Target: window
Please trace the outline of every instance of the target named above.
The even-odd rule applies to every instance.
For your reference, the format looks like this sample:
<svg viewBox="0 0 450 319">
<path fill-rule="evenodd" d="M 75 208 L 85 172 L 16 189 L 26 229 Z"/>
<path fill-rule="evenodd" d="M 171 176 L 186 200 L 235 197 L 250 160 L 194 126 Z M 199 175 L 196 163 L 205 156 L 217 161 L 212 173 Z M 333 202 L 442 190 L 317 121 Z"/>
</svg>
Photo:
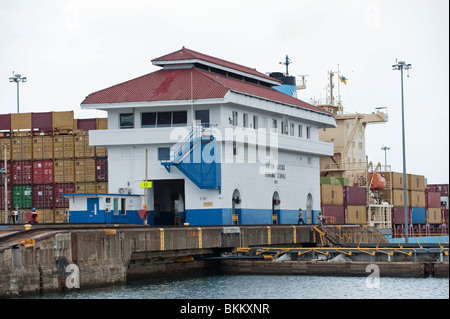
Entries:
<svg viewBox="0 0 450 319">
<path fill-rule="evenodd" d="M 258 116 L 254 115 L 253 118 L 253 127 L 254 129 L 258 129 Z"/>
<path fill-rule="evenodd" d="M 177 111 L 173 112 L 147 112 L 141 114 L 141 127 L 144 128 L 163 127 L 178 126 L 182 126 L 187 124 L 187 111 Z"/>
<path fill-rule="evenodd" d="M 302 138 L 303 136 L 303 129 L 302 125 L 298 125 L 298 137 Z"/>
<path fill-rule="evenodd" d="M 122 113 L 119 115 L 120 125 L 120 129 L 123 129 L 134 128 L 134 114 L 132 113 Z"/>
<path fill-rule="evenodd" d="M 171 112 L 158 112 L 157 115 L 157 127 L 169 127 L 171 126 L 172 114 Z"/>
<path fill-rule="evenodd" d="M 170 160 L 170 148 L 168 147 L 164 147 L 166 148 L 158 148 L 158 160 L 163 161 Z"/>
<path fill-rule="evenodd" d="M 294 136 L 294 133 L 295 127 L 294 123 L 290 123 L 290 136 Z"/>
<path fill-rule="evenodd" d="M 306 138 L 309 139 L 311 138 L 311 128 L 312 127 L 308 126 L 306 128 Z"/>
<path fill-rule="evenodd" d="M 247 128 L 249 124 L 248 123 L 248 114 L 244 113 L 243 116 L 243 126 Z"/>
<path fill-rule="evenodd" d="M 277 131 L 277 121 L 276 119 L 272 119 L 272 131 L 276 131 L 275 132 Z"/>
<path fill-rule="evenodd" d="M 176 111 L 178 112 L 173 112 L 172 122 L 172 126 L 182 126 L 187 124 L 187 112 L 185 111 Z"/>
<path fill-rule="evenodd" d="M 152 127 L 156 127 L 156 114 L 158 114 L 154 112 L 152 113 L 142 113 L 141 116 L 141 127 L 145 128 Z"/>
<path fill-rule="evenodd" d="M 195 116 L 196 120 L 199 120 L 202 125 L 205 126 L 209 125 L 210 121 L 209 114 L 209 110 L 198 110 L 196 111 L 195 112 Z"/>
<path fill-rule="evenodd" d="M 126 215 L 126 200 L 125 198 L 121 198 L 121 215 Z"/>
<path fill-rule="evenodd" d="M 237 111 L 233 111 L 232 114 L 232 125 L 234 126 L 238 126 L 238 113 Z"/>
</svg>

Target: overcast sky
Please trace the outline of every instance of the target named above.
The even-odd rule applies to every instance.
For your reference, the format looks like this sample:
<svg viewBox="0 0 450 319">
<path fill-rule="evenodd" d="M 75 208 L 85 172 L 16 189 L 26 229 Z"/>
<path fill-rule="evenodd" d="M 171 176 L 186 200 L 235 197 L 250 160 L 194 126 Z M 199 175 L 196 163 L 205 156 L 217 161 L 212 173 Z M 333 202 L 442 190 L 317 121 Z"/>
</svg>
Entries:
<svg viewBox="0 0 450 319">
<path fill-rule="evenodd" d="M 339 85 L 345 112 L 369 113 L 377 107 L 387 107 L 389 123 L 370 125 L 366 131 L 366 152 L 372 162 L 384 164 L 383 144 L 390 147 L 386 158 L 394 171 L 402 172 L 401 107 L 400 72 L 391 70 L 396 59 L 411 63 L 410 77 L 404 77 L 407 172 L 426 176 L 428 183 L 449 183 L 449 0 L 297 0 L 293 1 L 255 0 L 202 1 L 100 0 L 0 0 L 0 113 L 16 113 L 16 86 L 7 79 L 15 72 L 27 77 L 29 81 L 20 85 L 20 112 L 38 112 L 74 110 L 76 118 L 105 117 L 105 113 L 97 111 L 81 111 L 80 104 L 88 94 L 160 69 L 151 64 L 151 59 L 185 47 L 230 61 L 252 67 L 263 73 L 284 70 L 284 66 L 279 64 L 287 53 L 292 61 L 290 75 L 307 75 L 307 89 L 299 92 L 299 98 L 308 101 L 312 98 L 325 98 L 329 70 L 336 71 L 338 64 L 341 72 L 348 80 L 347 85 Z"/>
</svg>

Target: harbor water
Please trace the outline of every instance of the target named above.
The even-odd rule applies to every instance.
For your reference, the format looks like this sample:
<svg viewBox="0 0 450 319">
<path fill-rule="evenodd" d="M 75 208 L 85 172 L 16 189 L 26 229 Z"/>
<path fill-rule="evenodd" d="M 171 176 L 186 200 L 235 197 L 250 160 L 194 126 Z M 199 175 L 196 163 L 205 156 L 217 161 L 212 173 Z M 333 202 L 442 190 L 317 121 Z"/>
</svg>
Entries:
<svg viewBox="0 0 450 319">
<path fill-rule="evenodd" d="M 408 278 L 386 277 L 375 278 L 365 277 L 300 276 L 272 275 L 213 275 L 179 278 L 163 278 L 132 282 L 126 284 L 92 289 L 75 289 L 62 293 L 50 293 L 32 298 L 53 299 L 449 299 L 449 278 L 437 278 L 433 277 L 421 278 Z"/>
</svg>

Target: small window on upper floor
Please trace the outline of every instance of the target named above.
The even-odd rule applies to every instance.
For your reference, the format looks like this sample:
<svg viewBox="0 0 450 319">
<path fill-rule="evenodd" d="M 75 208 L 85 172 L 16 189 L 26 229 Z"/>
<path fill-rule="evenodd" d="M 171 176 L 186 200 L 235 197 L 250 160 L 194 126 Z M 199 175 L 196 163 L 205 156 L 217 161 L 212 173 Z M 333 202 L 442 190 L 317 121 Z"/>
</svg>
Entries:
<svg viewBox="0 0 450 319">
<path fill-rule="evenodd" d="M 119 119 L 120 123 L 119 122 L 120 129 L 123 129 L 134 128 L 134 114 L 132 113 L 122 113 L 119 115 Z"/>
<path fill-rule="evenodd" d="M 306 137 L 307 139 L 311 139 L 311 128 L 312 127 L 308 126 L 306 128 Z"/>
<path fill-rule="evenodd" d="M 243 127 L 247 128 L 249 126 L 248 119 L 248 115 L 249 114 L 245 113 L 243 115 Z"/>
</svg>

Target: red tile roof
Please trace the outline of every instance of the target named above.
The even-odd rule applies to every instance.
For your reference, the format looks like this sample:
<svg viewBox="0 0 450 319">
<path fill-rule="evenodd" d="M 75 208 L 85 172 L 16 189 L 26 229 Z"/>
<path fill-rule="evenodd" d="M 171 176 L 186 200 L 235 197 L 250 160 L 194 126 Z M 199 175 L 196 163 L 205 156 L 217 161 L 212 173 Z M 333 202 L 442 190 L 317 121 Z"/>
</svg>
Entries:
<svg viewBox="0 0 450 319">
<path fill-rule="evenodd" d="M 281 81 L 277 79 L 271 77 L 263 73 L 259 72 L 255 69 L 217 58 L 192 50 L 191 50 L 184 47 L 179 50 L 160 57 L 155 59 L 151 60 L 153 64 L 163 65 L 167 62 L 181 61 L 192 60 L 199 60 L 204 61 L 221 66 L 232 69 L 255 76 L 260 77 L 269 81 L 281 83 Z"/>
<path fill-rule="evenodd" d="M 200 70 L 195 68 L 189 69 L 163 69 L 137 78 L 90 94 L 81 104 L 102 104 L 136 102 L 145 102 L 179 100 L 202 99 L 223 98 L 230 90 L 244 94 L 266 99 L 323 113 L 329 113 L 322 109 L 309 104 L 298 99 L 287 95 L 274 89 Z"/>
</svg>

